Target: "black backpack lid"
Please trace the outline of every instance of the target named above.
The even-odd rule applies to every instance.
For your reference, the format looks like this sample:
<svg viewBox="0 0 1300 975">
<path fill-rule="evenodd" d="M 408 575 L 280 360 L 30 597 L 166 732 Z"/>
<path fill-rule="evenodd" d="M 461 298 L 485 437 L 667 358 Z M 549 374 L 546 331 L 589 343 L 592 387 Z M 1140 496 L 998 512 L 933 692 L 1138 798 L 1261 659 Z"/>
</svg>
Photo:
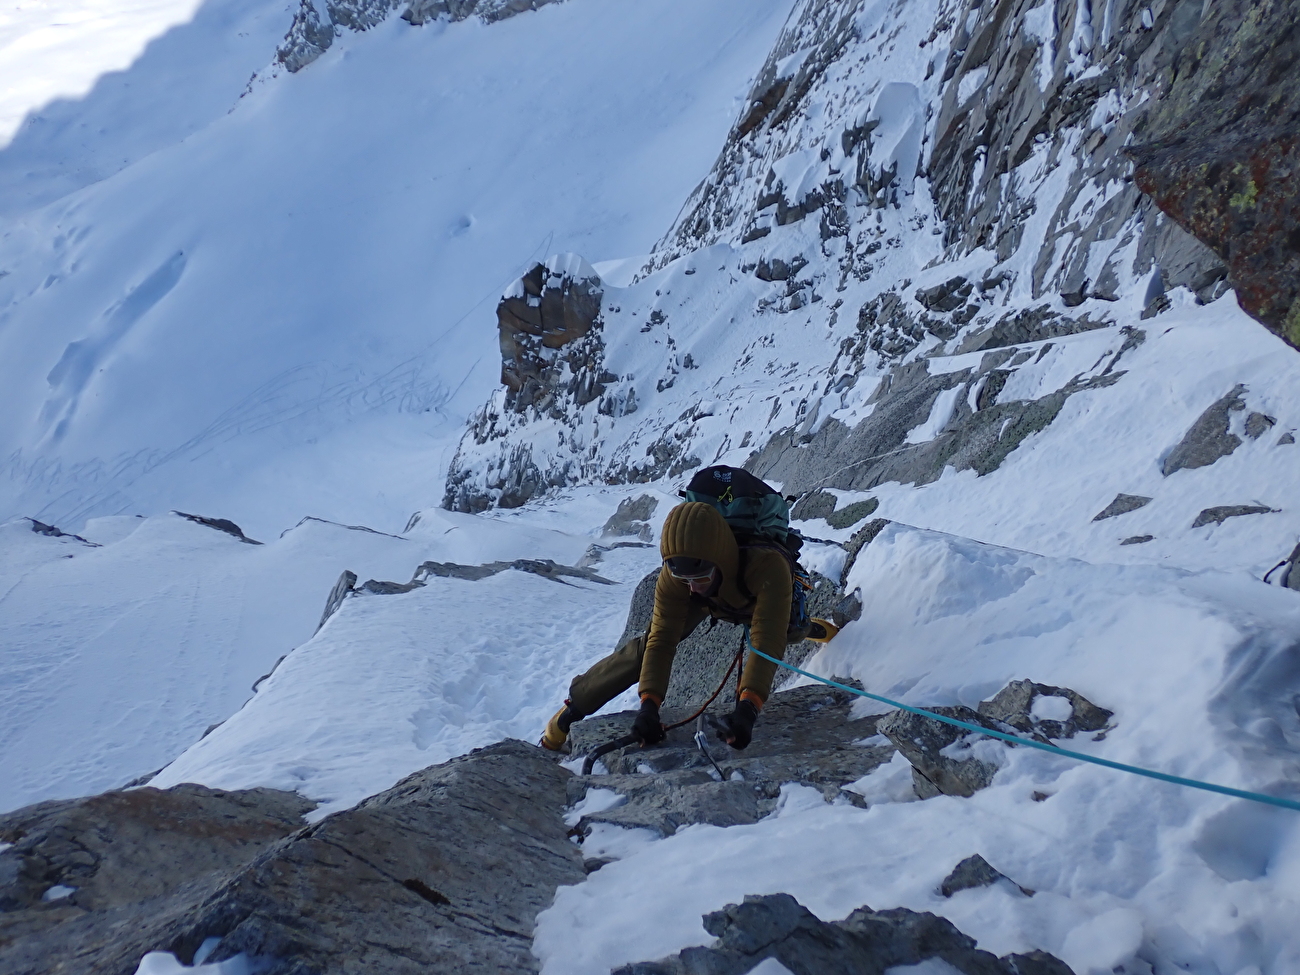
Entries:
<svg viewBox="0 0 1300 975">
<path fill-rule="evenodd" d="M 723 465 L 718 465 L 702 469 L 695 474 L 685 490 L 714 497 L 721 497 L 730 487 L 731 497 L 759 497 L 777 493 L 773 488 L 751 473 L 742 469 Z"/>
</svg>

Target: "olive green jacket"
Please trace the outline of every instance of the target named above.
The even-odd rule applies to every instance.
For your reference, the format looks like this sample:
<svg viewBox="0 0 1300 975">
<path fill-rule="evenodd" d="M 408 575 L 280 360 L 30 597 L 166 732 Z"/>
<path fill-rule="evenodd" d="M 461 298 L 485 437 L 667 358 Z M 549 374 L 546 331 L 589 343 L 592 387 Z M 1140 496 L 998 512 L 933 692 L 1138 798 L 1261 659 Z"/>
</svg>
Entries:
<svg viewBox="0 0 1300 975">
<path fill-rule="evenodd" d="M 706 560 L 718 566 L 722 577 L 709 596 L 692 595 L 687 583 L 674 578 L 665 566 L 656 583 L 654 609 L 641 670 L 639 693 L 661 703 L 666 695 L 677 642 L 707 616 L 749 626 L 752 646 L 777 659 L 783 659 L 791 611 L 792 577 L 788 558 L 774 548 L 748 547 L 742 555 L 731 529 L 716 508 L 701 502 L 687 502 L 670 511 L 661 536 L 661 554 L 664 560 L 681 555 Z M 761 707 L 770 693 L 777 665 L 750 653 L 740 680 L 741 696 Z"/>
</svg>

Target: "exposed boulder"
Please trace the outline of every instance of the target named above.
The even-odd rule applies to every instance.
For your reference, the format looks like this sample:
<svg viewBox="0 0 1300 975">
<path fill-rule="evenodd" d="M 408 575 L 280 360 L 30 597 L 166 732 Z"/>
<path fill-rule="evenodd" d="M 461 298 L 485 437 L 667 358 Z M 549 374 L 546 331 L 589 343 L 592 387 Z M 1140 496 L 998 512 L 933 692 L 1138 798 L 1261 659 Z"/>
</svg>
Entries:
<svg viewBox="0 0 1300 975">
<path fill-rule="evenodd" d="M 994 868 L 978 853 L 961 861 L 940 885 L 940 893 L 947 898 L 962 890 L 991 886 L 1004 880 L 1008 885 L 1026 896 L 1032 896 L 1035 892 L 1016 883 Z"/>
<path fill-rule="evenodd" d="M 903 908 L 877 911 L 863 905 L 841 921 L 823 922 L 786 893 L 746 896 L 742 904 L 728 904 L 723 910 L 704 915 L 704 929 L 718 939 L 712 946 L 687 948 L 671 958 L 627 965 L 613 971 L 612 975 L 746 975 L 767 959 L 773 959 L 794 975 L 883 975 L 887 970 L 915 966 L 936 958 L 964 975 L 1072 975 L 1071 969 L 1054 956 L 1040 951 L 999 957 L 977 948 L 975 940 L 961 933 L 950 921 L 928 912 L 920 913 Z"/>
<path fill-rule="evenodd" d="M 66 538 L 80 542 L 89 547 L 102 547 L 98 543 L 92 542 L 82 536 L 65 532 L 53 525 L 43 523 L 33 518 L 27 518 L 31 525 L 31 532 L 55 538 Z"/>
<path fill-rule="evenodd" d="M 652 516 L 658 505 L 658 499 L 647 493 L 636 498 L 628 498 L 621 501 L 615 513 L 606 522 L 601 531 L 602 537 L 621 537 L 634 536 L 645 542 L 652 541 L 653 531 L 648 521 Z"/>
<path fill-rule="evenodd" d="M 1275 513 L 1277 509 L 1273 509 L 1265 505 L 1232 505 L 1211 507 L 1201 510 L 1192 524 L 1191 528 L 1198 528 L 1208 525 L 1216 525 L 1221 524 L 1229 518 L 1255 514 Z"/>
<path fill-rule="evenodd" d="M 804 521 L 818 519 L 825 519 L 834 512 L 837 504 L 837 498 L 833 495 L 819 489 L 807 494 L 794 504 L 791 510 L 791 516 L 793 520 Z"/>
<path fill-rule="evenodd" d="M 831 528 L 842 529 L 848 528 L 873 514 L 879 506 L 879 501 L 875 498 L 870 498 L 852 503 L 831 513 L 826 519 Z"/>
<path fill-rule="evenodd" d="M 1228 278 L 1243 309 L 1296 348 L 1300 346 L 1300 190 L 1300 88 L 1294 82 L 1295 65 L 1300 62 L 1300 33 L 1296 28 L 1296 9 L 1292 0 L 1229 0 L 1200 8 L 1188 20 L 1185 41 L 1171 54 L 1167 84 L 1153 89 L 1156 99 L 1149 111 L 1150 125 L 1128 152 L 1136 159 L 1135 182 L 1162 210 L 1215 251 L 1227 264 Z"/>
<path fill-rule="evenodd" d="M 304 827 L 302 816 L 316 805 L 296 794 L 267 789 L 227 792 L 186 784 L 163 791 L 151 788 L 111 792 L 83 799 L 44 802 L 0 816 L 0 841 L 11 844 L 0 856 L 0 974 L 29 975 L 58 971 L 133 972 L 144 952 L 163 946 L 189 959 L 205 934 L 190 943 L 154 940 L 168 917 L 191 907 L 234 872 L 244 868 L 271 845 Z"/>
<path fill-rule="evenodd" d="M 992 698 L 979 704 L 978 710 L 981 715 L 1042 740 L 1074 737 L 1079 731 L 1096 732 L 1105 730 L 1113 712 L 1097 706 L 1071 689 L 1021 680 L 1011 682 Z"/>
<path fill-rule="evenodd" d="M 1239 384 L 1205 410 L 1179 442 L 1162 462 L 1161 469 L 1164 477 L 1183 469 L 1192 469 L 1207 466 L 1232 453 L 1241 445 L 1242 439 L 1230 432 L 1231 414 L 1245 409 L 1244 394 L 1246 386 Z"/>
<path fill-rule="evenodd" d="M 191 786 L 80 799 L 88 813 L 70 823 L 66 804 L 46 804 L 3 817 L 4 836 L 18 840 L 0 859 L 19 862 L 38 881 L 23 888 L 24 905 L 47 879 L 85 885 L 69 897 L 0 914 L 0 939 L 9 938 L 0 957 L 0 973 L 18 975 L 91 970 L 109 975 L 132 975 L 146 951 L 170 951 L 188 965 L 204 940 L 221 938 L 207 960 L 219 961 L 242 954 L 257 959 L 259 972 L 282 975 L 330 971 L 380 971 L 388 973 L 536 973 L 537 963 L 530 950 L 536 914 L 550 904 L 557 886 L 584 878 L 581 855 L 568 838 L 561 814 L 569 773 L 538 748 L 508 740 L 407 777 L 388 790 L 306 828 L 296 818 L 311 804 L 289 793 L 220 793 Z M 102 842 L 99 835 L 107 823 L 118 824 Z M 108 816 L 105 803 L 122 808 Z"/>
<path fill-rule="evenodd" d="M 998 756 L 1011 744 L 986 739 L 974 732 L 900 709 L 883 716 L 877 730 L 889 738 L 912 764 L 914 789 L 922 800 L 941 794 L 968 797 L 990 784 L 999 767 Z M 1071 737 L 1080 731 L 1095 731 L 1104 736 L 1112 712 L 1097 706 L 1070 689 L 1024 681 L 1014 681 L 989 700 L 979 703 L 978 711 L 962 706 L 934 707 L 926 709 L 938 715 L 1004 733 L 1020 732 L 1046 744 L 1055 738 Z"/>
<path fill-rule="evenodd" d="M 247 537 L 239 526 L 229 519 L 201 516 L 173 510 L 173 514 L 192 522 L 228 534 L 242 542 L 261 546 L 262 542 Z"/>
<path fill-rule="evenodd" d="M 1150 502 L 1153 498 L 1119 493 L 1112 502 L 1091 519 L 1095 522 L 1104 520 L 1128 513 L 1143 507 Z"/>
<path fill-rule="evenodd" d="M 889 713 L 879 722 L 878 731 L 890 739 L 913 766 L 913 785 L 918 796 L 924 800 L 941 794 L 968 797 L 991 784 L 999 766 L 996 762 L 974 757 L 970 748 L 980 736 L 957 727 L 906 711 L 898 710 Z M 963 706 L 927 708 L 933 713 L 994 730 L 1003 730 L 971 709 Z"/>
</svg>

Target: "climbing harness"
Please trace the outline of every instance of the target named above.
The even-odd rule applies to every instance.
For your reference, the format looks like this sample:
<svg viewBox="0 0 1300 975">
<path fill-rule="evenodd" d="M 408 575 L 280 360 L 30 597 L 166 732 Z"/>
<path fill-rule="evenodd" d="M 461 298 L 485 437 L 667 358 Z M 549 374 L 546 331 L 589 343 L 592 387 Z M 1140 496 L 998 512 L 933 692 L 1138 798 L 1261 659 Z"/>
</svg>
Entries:
<svg viewBox="0 0 1300 975">
<path fill-rule="evenodd" d="M 1000 732 L 905 704 L 816 675 L 768 655 L 748 644 L 748 650 L 779 666 L 826 685 L 968 731 L 1065 756 L 1089 763 L 1184 786 L 1299 811 L 1300 802 L 1181 777 L 1109 760 L 1062 748 L 1058 746 Z"/>
</svg>

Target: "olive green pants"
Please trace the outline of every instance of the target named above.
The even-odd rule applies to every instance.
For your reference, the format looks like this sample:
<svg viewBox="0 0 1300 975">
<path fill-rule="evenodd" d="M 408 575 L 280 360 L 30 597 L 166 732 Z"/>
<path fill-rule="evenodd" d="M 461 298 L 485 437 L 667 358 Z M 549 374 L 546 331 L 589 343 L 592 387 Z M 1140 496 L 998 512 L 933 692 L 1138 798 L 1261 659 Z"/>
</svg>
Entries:
<svg viewBox="0 0 1300 975">
<path fill-rule="evenodd" d="M 572 680 L 568 700 L 572 710 L 585 717 L 593 714 L 611 700 L 640 681 L 645 648 L 646 634 L 638 634 L 628 639 L 612 653 Z M 679 641 L 689 635 L 709 615 L 705 609 L 693 607 L 686 621 Z"/>
</svg>

